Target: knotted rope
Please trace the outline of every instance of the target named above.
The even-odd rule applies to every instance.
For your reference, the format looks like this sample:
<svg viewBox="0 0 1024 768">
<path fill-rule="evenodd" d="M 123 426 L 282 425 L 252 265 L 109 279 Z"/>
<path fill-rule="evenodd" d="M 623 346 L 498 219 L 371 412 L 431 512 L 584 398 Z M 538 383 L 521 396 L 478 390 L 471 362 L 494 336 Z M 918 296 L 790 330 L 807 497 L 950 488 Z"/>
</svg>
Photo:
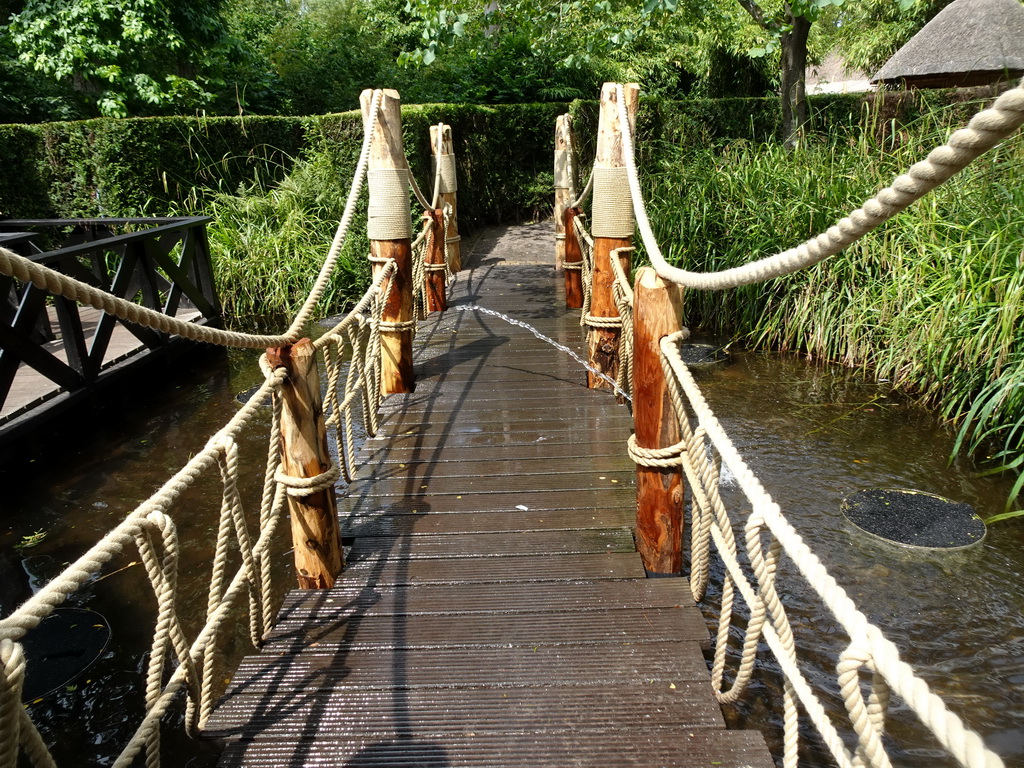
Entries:
<svg viewBox="0 0 1024 768">
<path fill-rule="evenodd" d="M 220 688 L 221 644 L 234 622 L 230 619 L 243 594 L 247 595 L 250 638 L 257 646 L 271 626 L 273 611 L 269 549 L 280 523 L 287 493 L 300 496 L 332 488 L 340 470 L 336 466 L 314 478 L 292 478 L 280 472 L 280 398 L 273 396 L 287 377 L 286 369 L 271 369 L 264 355 L 260 364 L 266 378 L 263 384 L 204 448 L 125 520 L 0 623 L 0 768 L 14 768 L 21 751 L 36 765 L 53 766 L 52 758 L 20 702 L 25 662 L 17 641 L 87 583 L 115 557 L 135 545 L 157 600 L 157 618 L 146 672 L 145 717 L 114 765 L 126 768 L 145 750 L 147 767 L 159 765 L 160 720 L 183 689 L 187 696 L 186 726 L 193 732 L 204 727 Z M 208 596 L 206 622 L 190 644 L 176 610 L 179 555 L 178 531 L 168 512 L 182 493 L 213 467 L 218 467 L 223 491 Z M 355 341 L 342 403 L 336 388 L 340 377 L 330 374 L 325 407 L 335 416 L 349 410 L 354 399 L 362 398 L 369 433 L 376 429 L 376 408 L 379 403 L 379 319 L 385 299 L 381 285 L 392 276 L 396 264 L 389 259 L 351 313 L 314 343 L 317 349 L 334 349 L 333 368 L 340 367 L 341 345 L 346 337 Z M 238 435 L 257 415 L 260 405 L 270 396 L 274 403 L 257 537 L 253 538 L 241 500 Z M 346 429 L 350 436 L 353 422 L 348 412 Z"/>
<path fill-rule="evenodd" d="M 899 656 L 898 649 L 864 616 L 791 526 L 726 435 L 682 359 L 679 345 L 686 335 L 684 330 L 663 338 L 661 345 L 663 366 L 680 429 L 679 456 L 691 493 L 691 586 L 695 599 L 701 600 L 708 578 L 711 541 L 726 566 L 711 678 L 720 703 L 736 701 L 752 677 L 759 643 L 763 638 L 784 673 L 783 764 L 788 768 L 797 766 L 798 706 L 803 706 L 839 766 L 883 768 L 891 764 L 881 744 L 889 690 L 902 698 L 957 761 L 970 768 L 997 768 L 1004 765 L 999 757 L 985 748 L 980 738 L 961 722 Z M 852 754 L 798 665 L 792 629 L 774 583 L 781 554 L 786 553 L 852 640 L 837 666 L 837 678 L 858 743 Z M 720 462 L 724 462 L 732 471 L 752 510 L 745 525 L 744 549 L 753 578 L 744 571 L 733 524 L 718 491 Z M 738 593 L 751 611 L 732 685 L 725 687 L 726 650 L 731 632 L 734 601 Z M 866 702 L 861 692 L 860 673 L 865 669 L 871 673 L 871 688 Z"/>
</svg>

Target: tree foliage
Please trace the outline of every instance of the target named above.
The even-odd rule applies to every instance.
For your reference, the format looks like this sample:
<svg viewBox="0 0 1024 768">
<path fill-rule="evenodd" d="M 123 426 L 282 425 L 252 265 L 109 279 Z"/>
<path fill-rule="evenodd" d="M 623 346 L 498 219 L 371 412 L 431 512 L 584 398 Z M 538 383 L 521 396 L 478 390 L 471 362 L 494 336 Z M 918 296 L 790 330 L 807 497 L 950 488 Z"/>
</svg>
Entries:
<svg viewBox="0 0 1024 768">
<path fill-rule="evenodd" d="M 143 106 L 201 108 L 214 100 L 214 92 L 224 84 L 213 73 L 229 55 L 229 44 L 216 0 L 200 0 L 170 4 L 157 0 L 26 0 L 22 9 L 11 17 L 8 33 L 21 62 L 58 81 L 71 81 L 77 90 L 94 95 L 96 108 L 101 115 L 124 116 Z"/>
</svg>

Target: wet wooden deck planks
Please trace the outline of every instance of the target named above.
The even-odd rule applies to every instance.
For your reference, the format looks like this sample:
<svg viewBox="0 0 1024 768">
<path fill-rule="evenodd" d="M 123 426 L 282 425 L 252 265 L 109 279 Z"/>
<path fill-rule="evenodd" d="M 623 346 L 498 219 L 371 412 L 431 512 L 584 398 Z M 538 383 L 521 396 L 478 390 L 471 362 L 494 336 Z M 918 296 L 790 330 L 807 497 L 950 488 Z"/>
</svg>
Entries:
<svg viewBox="0 0 1024 768">
<path fill-rule="evenodd" d="M 222 766 L 707 766 L 769 768 L 774 765 L 758 732 L 726 731 L 701 652 L 709 634 L 683 579 L 646 579 L 631 536 L 634 513 L 633 469 L 624 452 L 631 416 L 605 392 L 588 391 L 578 365 L 525 330 L 458 306 L 477 304 L 512 315 L 578 351 L 582 346 L 577 314 L 565 312 L 561 277 L 550 268 L 551 226 L 533 226 L 480 241 L 452 289 L 451 310 L 420 323 L 416 393 L 387 399 L 380 436 L 363 445 L 360 478 L 339 492 L 344 535 L 351 545 L 345 574 L 333 591 L 289 593 L 263 653 L 245 658 L 208 726 L 210 734 L 228 739 Z"/>
</svg>

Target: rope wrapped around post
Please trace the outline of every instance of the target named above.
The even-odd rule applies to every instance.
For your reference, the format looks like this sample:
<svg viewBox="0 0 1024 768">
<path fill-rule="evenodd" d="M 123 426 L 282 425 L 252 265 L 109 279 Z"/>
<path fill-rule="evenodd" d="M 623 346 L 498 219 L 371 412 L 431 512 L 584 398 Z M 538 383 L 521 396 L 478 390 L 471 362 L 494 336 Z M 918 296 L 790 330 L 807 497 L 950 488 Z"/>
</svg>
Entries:
<svg viewBox="0 0 1024 768">
<path fill-rule="evenodd" d="M 736 701 L 752 678 L 759 643 L 763 639 L 784 673 L 783 766 L 797 767 L 798 706 L 802 706 L 839 765 L 884 768 L 890 764 L 880 741 L 889 691 L 899 696 L 920 718 L 946 750 L 963 765 L 972 768 L 1000 768 L 1004 762 L 989 750 L 901 659 L 897 648 L 864 616 L 804 542 L 749 469 L 712 412 L 681 357 L 679 345 L 686 333 L 681 331 L 661 339 L 662 363 L 685 450 L 681 452 L 682 467 L 691 491 L 691 587 L 698 601 L 707 582 L 711 541 L 725 565 L 719 622 L 711 677 L 720 703 Z M 799 571 L 852 641 L 838 663 L 837 672 L 857 746 L 852 753 L 798 664 L 792 629 L 775 585 L 781 555 L 788 554 Z M 746 521 L 743 542 L 750 573 L 744 571 L 733 524 L 718 491 L 721 462 L 725 461 L 752 510 Z M 748 605 L 750 616 L 743 634 L 742 650 L 732 684 L 725 688 L 726 655 L 737 594 Z M 872 672 L 870 697 L 864 702 L 857 678 L 863 668 Z"/>
<path fill-rule="evenodd" d="M 627 120 L 635 119 L 639 89 L 635 83 L 616 91 L 616 84 L 606 82 L 602 89 L 597 148 L 592 176 L 594 187 L 593 216 L 593 256 L 590 284 L 589 311 L 584 313 L 584 323 L 587 327 L 588 366 L 614 380 L 618 379 L 621 362 L 619 358 L 621 323 L 612 293 L 614 277 L 609 259 L 611 251 L 629 247 L 632 243 L 633 226 L 628 187 L 623 166 L 622 145 L 618 138 L 620 131 L 618 124 L 620 117 L 616 109 L 617 99 L 626 111 Z M 588 387 L 603 388 L 608 386 L 603 378 L 588 372 Z M 623 265 L 626 272 L 630 267 Z"/>
</svg>

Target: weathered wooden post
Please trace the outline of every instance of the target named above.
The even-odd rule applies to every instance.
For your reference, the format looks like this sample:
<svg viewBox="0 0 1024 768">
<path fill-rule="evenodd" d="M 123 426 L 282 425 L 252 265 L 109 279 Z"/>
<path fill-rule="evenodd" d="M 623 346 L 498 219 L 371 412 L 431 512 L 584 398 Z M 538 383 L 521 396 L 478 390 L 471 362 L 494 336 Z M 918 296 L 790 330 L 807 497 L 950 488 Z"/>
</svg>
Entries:
<svg viewBox="0 0 1024 768">
<path fill-rule="evenodd" d="M 588 357 L 592 366 L 614 380 L 617 374 L 620 327 L 616 322 L 618 315 L 611 289 L 614 277 L 610 261 L 611 250 L 631 247 L 635 224 L 622 150 L 621 131 L 619 127 L 616 83 L 605 83 L 602 88 L 601 103 L 594 170 L 592 232 L 594 240 L 590 315 L 586 320 L 588 327 Z M 631 129 L 635 124 L 639 88 L 638 84 L 624 84 L 622 88 Z M 593 388 L 612 388 L 610 383 L 588 371 L 588 387 Z M 629 275 L 630 267 L 628 255 L 622 261 L 624 271 Z"/>
<path fill-rule="evenodd" d="M 457 216 L 457 175 L 451 127 L 447 125 L 430 126 L 431 151 L 434 163 L 439 164 L 441 173 L 440 192 L 441 208 L 450 204 L 451 210 L 446 234 L 448 261 L 449 268 L 454 274 L 462 270 L 461 259 L 461 238 L 458 231 Z M 441 130 L 441 154 L 437 154 L 438 143 L 437 138 L 437 131 Z"/>
<path fill-rule="evenodd" d="M 554 207 L 553 214 L 555 222 L 555 270 L 562 269 L 565 260 L 566 242 L 566 210 L 571 205 L 574 186 L 571 170 L 576 166 L 572 154 L 574 146 L 571 135 L 571 115 L 563 114 L 556 117 L 554 153 Z"/>
<path fill-rule="evenodd" d="M 282 402 L 281 429 L 281 473 L 293 479 L 322 478 L 323 488 L 301 496 L 289 494 L 287 499 L 290 515 L 295 564 L 298 586 L 307 589 L 324 589 L 332 587 L 343 566 L 343 558 L 333 482 L 337 478 L 328 473 L 333 466 L 327 442 L 315 348 L 309 339 L 302 339 L 293 345 L 267 350 L 268 361 L 273 368 L 284 367 L 289 375 L 276 395 Z M 288 490 L 300 490 L 295 482 Z"/>
<path fill-rule="evenodd" d="M 379 114 L 371 140 L 367 174 L 369 195 L 368 234 L 375 275 L 381 268 L 383 260 L 394 259 L 397 267 L 390 279 L 381 285 L 386 299 L 382 317 L 381 342 L 382 365 L 381 394 L 412 392 L 414 388 L 412 356 L 413 314 L 411 232 L 408 171 L 402 142 L 401 107 L 398 91 L 384 89 Z M 367 89 L 359 95 L 364 119 L 368 119 L 374 91 Z"/>
<path fill-rule="evenodd" d="M 680 440 L 679 429 L 661 363 L 660 341 L 664 337 L 679 330 L 682 322 L 682 287 L 662 280 L 651 267 L 642 267 L 637 273 L 634 289 L 633 323 L 634 331 L 633 387 L 632 391 L 636 446 L 641 449 L 669 448 Z M 683 487 L 681 466 L 661 467 L 637 464 L 637 546 L 648 573 L 679 574 L 682 567 Z"/>
<path fill-rule="evenodd" d="M 564 213 L 565 220 L 564 231 L 565 236 L 564 245 L 564 258 L 563 265 L 565 286 L 566 306 L 571 309 L 583 308 L 584 298 L 582 279 L 582 253 L 574 223 L 575 218 L 583 213 L 580 208 L 568 208 Z"/>
<path fill-rule="evenodd" d="M 446 269 L 444 247 L 445 232 L 443 210 L 439 208 L 425 213 L 424 217 L 429 220 L 431 231 L 425 256 L 425 303 L 427 312 L 443 312 L 447 309 L 446 276 Z"/>
</svg>

